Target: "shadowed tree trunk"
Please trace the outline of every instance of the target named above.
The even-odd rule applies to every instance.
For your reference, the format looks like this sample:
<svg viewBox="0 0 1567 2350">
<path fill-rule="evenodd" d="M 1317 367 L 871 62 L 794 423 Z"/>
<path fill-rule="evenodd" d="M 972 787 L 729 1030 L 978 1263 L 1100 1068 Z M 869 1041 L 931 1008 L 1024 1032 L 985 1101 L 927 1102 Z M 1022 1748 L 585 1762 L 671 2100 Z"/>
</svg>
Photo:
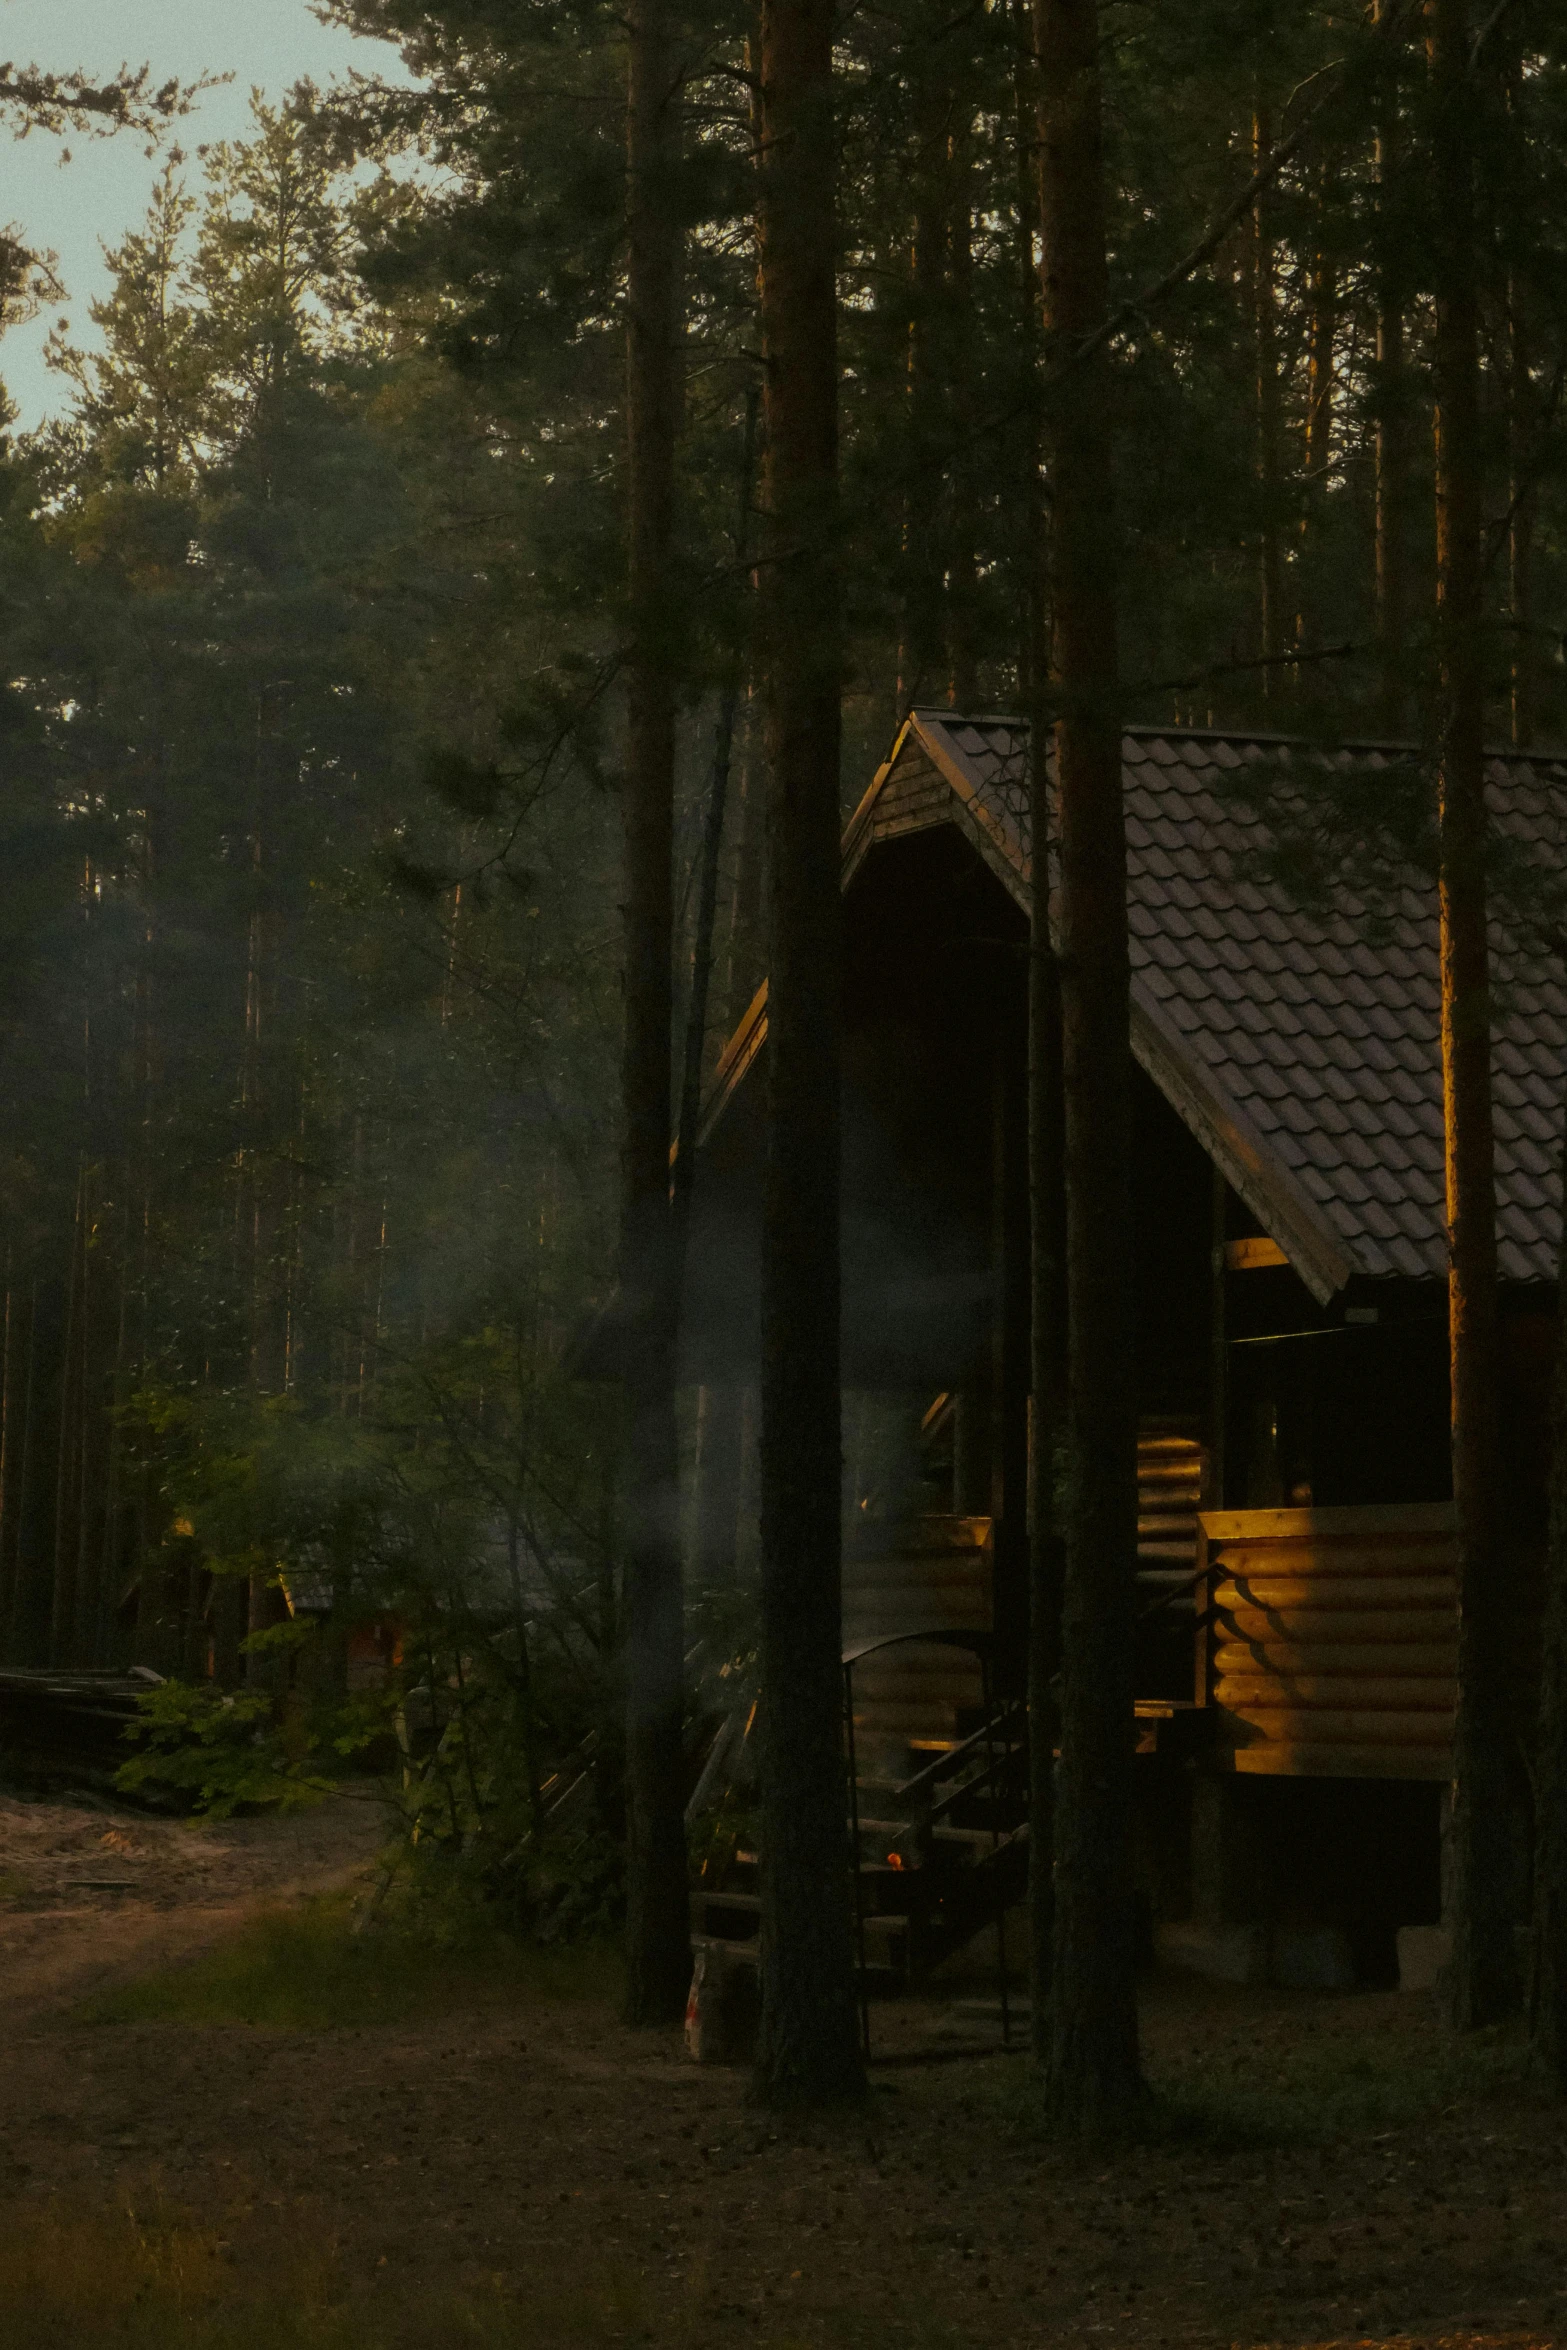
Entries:
<svg viewBox="0 0 1567 2350">
<path fill-rule="evenodd" d="M 628 322 L 629 556 L 628 739 L 625 787 L 625 931 L 621 1284 L 628 1311 L 628 1431 L 624 1571 L 628 1826 L 626 2014 L 633 2024 L 679 2021 L 690 1978 L 690 1930 L 683 1813 L 682 1718 L 683 1615 L 677 1494 L 676 1317 L 670 1211 L 673 782 L 675 745 L 674 655 L 670 627 L 677 389 L 675 340 L 678 233 L 670 187 L 673 83 L 666 0 L 638 0 L 631 15 L 628 105 Z"/>
<path fill-rule="evenodd" d="M 1037 2062 L 1048 2067 L 1051 2053 L 1051 1993 L 1055 1914 L 1054 1857 L 1054 1768 L 1061 1633 L 1061 1550 L 1054 1495 L 1055 1460 L 1062 1413 L 1063 1267 L 1060 975 L 1049 932 L 1049 815 L 1044 753 L 1047 731 L 1042 711 L 1037 713 L 1031 737 L 1038 747 L 1031 799 L 1034 891 L 1029 998 L 1029 1125 L 1031 1406 L 1028 1502 L 1029 1586 L 1028 1710 L 1030 1731 L 1029 1866 L 1030 1989 L 1033 2049 Z"/>
<path fill-rule="evenodd" d="M 1066 370 L 1049 398 L 1059 814 L 1070 1471 L 1061 1633 L 1061 1759 L 1055 1811 L 1055 1899 L 1049 2097 L 1057 2123 L 1072 2134 L 1096 2134 L 1121 2124 L 1140 2100 L 1131 1871 L 1133 1640 L 1136 1499 L 1129 1198 L 1129 982 L 1110 424 L 1106 360 L 1072 366 L 1072 352 L 1104 322 L 1108 301 L 1097 0 L 1038 0 L 1046 353 L 1051 373 Z"/>
<path fill-rule="evenodd" d="M 1550 1424 L 1549 1510 L 1545 1605 L 1541 1645 L 1541 1686 L 1535 1788 L 1536 1835 L 1532 1966 L 1530 1988 L 1530 2031 L 1538 2062 L 1553 2093 L 1567 2098 L 1567 1230 L 1565 1226 L 1558 1268 L 1557 1335 Z M 1567 1204 L 1567 1122 L 1563 1119 L 1562 1200 Z"/>
<path fill-rule="evenodd" d="M 1457 1523 L 1460 1632 L 1452 1837 L 1453 1889 L 1452 2016 L 1460 2030 L 1490 2023 L 1517 2005 L 1510 1808 L 1512 1739 L 1502 1563 L 1498 1544 L 1496 1250 L 1485 853 L 1484 700 L 1477 262 L 1470 116 L 1475 100 L 1467 0 L 1428 0 L 1427 18 L 1433 145 L 1433 253 L 1436 281 L 1436 544 L 1440 675 L 1439 742 L 1441 1033 L 1446 1141 L 1452 1460 Z"/>
<path fill-rule="evenodd" d="M 918 20 L 912 39 L 915 194 L 911 262 L 908 364 L 909 486 L 905 496 L 903 619 L 899 666 L 899 711 L 937 700 L 947 687 L 947 547 L 950 512 L 951 347 L 950 322 L 951 165 L 950 160 L 951 91 L 943 72 L 950 62 L 928 12 Z"/>
<path fill-rule="evenodd" d="M 852 1969 L 841 1680 L 840 1166 L 839 591 L 836 573 L 836 202 L 832 72 L 833 0 L 763 0 L 759 241 L 765 392 L 764 560 L 761 571 L 770 821 L 768 1100 L 762 1243 L 761 1676 L 766 1714 L 761 1806 L 763 2005 L 756 2089 L 772 2105 L 824 2104 L 864 2092 Z"/>
<path fill-rule="evenodd" d="M 1030 1241 L 1030 1406 L 1028 1492 L 1029 1600 L 1029 1982 L 1033 2053 L 1040 2066 L 1049 2065 L 1054 1921 L 1054 1764 L 1060 1631 L 1060 1549 L 1054 1502 L 1054 1466 L 1062 1396 L 1060 1348 L 1064 1287 L 1062 1277 L 1060 990 L 1049 919 L 1051 813 L 1047 751 L 1051 720 L 1048 547 L 1039 432 L 1039 288 L 1035 249 L 1039 212 L 1039 99 L 1032 0 L 1018 7 L 1016 81 L 1021 330 L 1030 397 L 1025 508 L 1028 532 L 1026 613 L 1018 660 L 1020 690 L 1029 719 L 1032 888 L 1028 1026 L 1028 1173 Z"/>
<path fill-rule="evenodd" d="M 950 423 L 948 430 L 951 482 L 947 500 L 948 580 L 947 596 L 948 702 L 962 712 L 972 712 L 980 707 L 981 616 L 975 535 L 980 495 L 971 473 L 976 417 L 973 355 L 977 339 L 974 281 L 974 214 L 976 183 L 971 124 L 964 109 L 949 143 L 949 254 L 950 288 L 946 305 Z"/>
<path fill-rule="evenodd" d="M 1281 407 L 1279 374 L 1276 263 L 1266 195 L 1259 195 L 1252 216 L 1251 269 L 1256 380 L 1256 461 L 1260 514 L 1259 579 L 1259 624 L 1263 700 L 1272 701 L 1281 693 L 1283 681 L 1279 663 L 1284 650 L 1285 621 L 1281 507 L 1282 497 Z M 1273 148 L 1271 113 L 1259 99 L 1252 121 L 1253 167 L 1261 167 Z"/>
<path fill-rule="evenodd" d="M 1340 285 L 1336 257 L 1329 247 L 1331 187 L 1325 174 L 1319 175 L 1316 193 L 1318 240 L 1309 275 L 1309 306 L 1306 331 L 1307 393 L 1304 439 L 1304 483 L 1299 530 L 1298 599 L 1295 620 L 1295 643 L 1302 648 L 1319 632 L 1321 599 L 1311 558 L 1328 509 L 1327 477 L 1332 457 L 1336 344 L 1339 316 Z"/>
<path fill-rule="evenodd" d="M 1508 422 L 1510 462 L 1508 556 L 1509 612 L 1513 633 L 1510 686 L 1510 736 L 1515 747 L 1528 747 L 1535 733 L 1534 557 L 1539 498 L 1531 470 L 1537 459 L 1532 443 L 1530 339 L 1523 308 L 1524 292 L 1516 282 L 1509 286 L 1508 324 L 1509 411 Z"/>
<path fill-rule="evenodd" d="M 1404 294 L 1396 254 L 1397 239 L 1390 237 L 1378 260 L 1376 316 L 1374 466 L 1374 573 L 1380 724 L 1395 737 L 1406 724 L 1408 700 L 1407 601 L 1408 386 L 1405 361 Z M 1374 163 L 1380 212 L 1385 218 L 1396 195 L 1401 150 L 1398 81 L 1391 73 L 1379 97 Z M 1375 0 L 1374 21 L 1385 24 L 1394 0 Z"/>
</svg>

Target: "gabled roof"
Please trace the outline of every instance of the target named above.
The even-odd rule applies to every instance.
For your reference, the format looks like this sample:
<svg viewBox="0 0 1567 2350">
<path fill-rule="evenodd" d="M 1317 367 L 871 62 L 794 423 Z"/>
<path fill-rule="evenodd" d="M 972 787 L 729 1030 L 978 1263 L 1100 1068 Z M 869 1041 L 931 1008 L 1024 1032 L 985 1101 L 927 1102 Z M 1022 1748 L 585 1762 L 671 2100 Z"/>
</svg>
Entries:
<svg viewBox="0 0 1567 2350">
<path fill-rule="evenodd" d="M 1318 1297 L 1325 1300 L 1352 1277 L 1446 1277 L 1436 892 L 1416 875 L 1380 901 L 1376 925 L 1358 900 L 1326 918 L 1297 910 L 1280 886 L 1256 875 L 1263 819 L 1223 781 L 1237 769 L 1323 760 L 1344 770 L 1386 767 L 1398 753 L 1354 744 L 1330 751 L 1246 733 L 1132 729 L 1124 739 L 1134 1055 Z M 1555 1280 L 1560 1239 L 1559 1156 L 1567 1078 L 1567 983 L 1555 961 L 1525 949 L 1498 924 L 1492 926 L 1497 1019 L 1493 1047 L 1500 1274 L 1511 1281 Z M 844 832 L 844 886 L 876 843 L 939 823 L 957 824 L 1025 911 L 1031 896 L 1026 727 L 1015 720 L 913 712 Z M 1567 758 L 1503 756 L 1487 762 L 1492 821 L 1528 856 L 1567 872 Z M 719 1094 L 726 1095 L 755 1054 L 766 1022 L 760 995 L 720 1064 Z"/>
</svg>

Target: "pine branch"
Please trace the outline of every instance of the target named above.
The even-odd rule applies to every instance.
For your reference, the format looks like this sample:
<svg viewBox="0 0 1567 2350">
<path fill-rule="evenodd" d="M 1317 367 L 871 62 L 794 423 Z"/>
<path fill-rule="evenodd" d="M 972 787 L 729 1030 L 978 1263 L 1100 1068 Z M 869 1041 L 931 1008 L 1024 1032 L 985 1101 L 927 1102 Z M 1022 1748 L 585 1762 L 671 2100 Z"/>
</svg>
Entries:
<svg viewBox="0 0 1567 2350">
<path fill-rule="evenodd" d="M 1403 0 L 1374 26 L 1364 51 L 1342 61 L 1290 134 L 1271 149 L 1245 184 L 1223 206 L 1194 245 L 1156 281 L 1112 311 L 1099 328 L 1046 377 L 1045 391 L 1053 389 L 1067 372 L 1087 362 L 1107 344 L 1162 303 L 1210 261 L 1233 230 L 1306 147 L 1322 119 L 1365 65 L 1374 45 L 1387 46 L 1418 11 L 1419 0 Z"/>
<path fill-rule="evenodd" d="M 233 79 L 232 75 L 204 76 L 186 84 L 172 78 L 153 88 L 148 67 L 124 67 L 101 83 L 80 72 L 52 72 L 32 64 L 0 63 L 0 108 L 20 120 L 14 136 L 23 137 L 36 128 L 56 134 L 68 129 L 100 136 L 125 128 L 156 138 L 168 124 L 189 114 L 198 96 Z"/>
</svg>

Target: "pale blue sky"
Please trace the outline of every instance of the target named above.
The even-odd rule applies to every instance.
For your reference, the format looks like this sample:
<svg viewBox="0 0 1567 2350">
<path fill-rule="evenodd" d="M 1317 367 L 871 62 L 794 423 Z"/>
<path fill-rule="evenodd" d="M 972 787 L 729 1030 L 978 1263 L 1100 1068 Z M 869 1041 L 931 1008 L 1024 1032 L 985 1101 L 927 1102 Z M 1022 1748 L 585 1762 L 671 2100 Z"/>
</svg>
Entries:
<svg viewBox="0 0 1567 2350">
<path fill-rule="evenodd" d="M 53 69 L 109 73 L 123 63 L 150 64 L 154 81 L 231 72 L 235 80 L 201 99 L 197 112 L 172 134 L 184 149 L 244 132 L 252 84 L 277 97 L 304 74 L 324 83 L 350 66 L 401 75 L 396 51 L 320 24 L 305 0 L 0 0 L 0 57 Z M 23 141 L 0 140 L 0 222 L 14 222 L 26 243 L 55 251 L 68 296 L 65 306 L 0 338 L 0 376 L 29 426 L 63 402 L 63 386 L 41 363 L 44 340 L 56 316 L 68 316 L 74 342 L 93 339 L 86 305 L 105 285 L 101 246 L 114 244 L 143 214 L 161 161 L 144 156 L 144 142 L 127 132 L 102 141 L 71 136 L 63 141 L 34 132 Z M 62 144 L 71 150 L 71 163 L 59 163 Z"/>
</svg>

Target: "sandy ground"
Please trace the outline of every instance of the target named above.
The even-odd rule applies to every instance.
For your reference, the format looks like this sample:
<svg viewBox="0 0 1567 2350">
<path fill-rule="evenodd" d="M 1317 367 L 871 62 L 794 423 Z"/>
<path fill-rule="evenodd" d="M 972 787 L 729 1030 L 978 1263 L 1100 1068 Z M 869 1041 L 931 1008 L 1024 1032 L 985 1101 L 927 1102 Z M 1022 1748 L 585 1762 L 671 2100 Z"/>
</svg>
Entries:
<svg viewBox="0 0 1567 2350">
<path fill-rule="evenodd" d="M 61 1800 L 0 1792 L 0 1999 L 12 2027 L 38 2013 L 70 2006 L 101 1985 L 193 1951 L 231 1931 L 257 1908 L 346 1881 L 368 1864 L 384 1832 L 385 1814 L 377 1803 L 342 1800 L 287 1820 L 234 1820 L 219 1824 L 157 1819 L 85 1794 Z"/>
<path fill-rule="evenodd" d="M 1540 2346 L 1567 2342 L 1567 2115 L 1535 2102 L 1463 2103 L 1421 2124 L 1319 2147 L 1227 2153 L 1173 2143 L 1068 2161 L 1018 2125 L 1022 2058 L 970 2047 L 989 2027 L 951 2005 L 910 2003 L 878 2015 L 878 2062 L 866 2115 L 799 2131 L 749 2107 L 741 2073 L 687 2063 L 677 2034 L 630 2034 L 598 2001 L 480 2000 L 418 2023 L 320 2032 L 83 2020 L 83 1992 L 197 1948 L 255 1911 L 362 1871 L 380 1824 L 371 1810 L 343 1804 L 297 1821 L 192 1828 L 67 1803 L 0 1804 L 0 1979 L 10 2028 L 0 2088 L 0 2179 L 14 2206 L 92 2210 L 158 2195 L 209 2222 L 240 2269 L 274 2259 L 281 2231 L 328 2243 L 335 2274 L 372 2309 L 478 2287 L 565 2314 L 532 2341 L 626 2341 L 1006 2350 L 1342 2343 Z M 1144 2028 L 1152 2066 L 1200 2047 L 1215 2066 L 1266 2071 L 1312 2033 L 1426 2058 L 1441 2030 L 1424 1998 L 1216 1992 L 1174 1981 L 1149 1987 Z"/>
</svg>

